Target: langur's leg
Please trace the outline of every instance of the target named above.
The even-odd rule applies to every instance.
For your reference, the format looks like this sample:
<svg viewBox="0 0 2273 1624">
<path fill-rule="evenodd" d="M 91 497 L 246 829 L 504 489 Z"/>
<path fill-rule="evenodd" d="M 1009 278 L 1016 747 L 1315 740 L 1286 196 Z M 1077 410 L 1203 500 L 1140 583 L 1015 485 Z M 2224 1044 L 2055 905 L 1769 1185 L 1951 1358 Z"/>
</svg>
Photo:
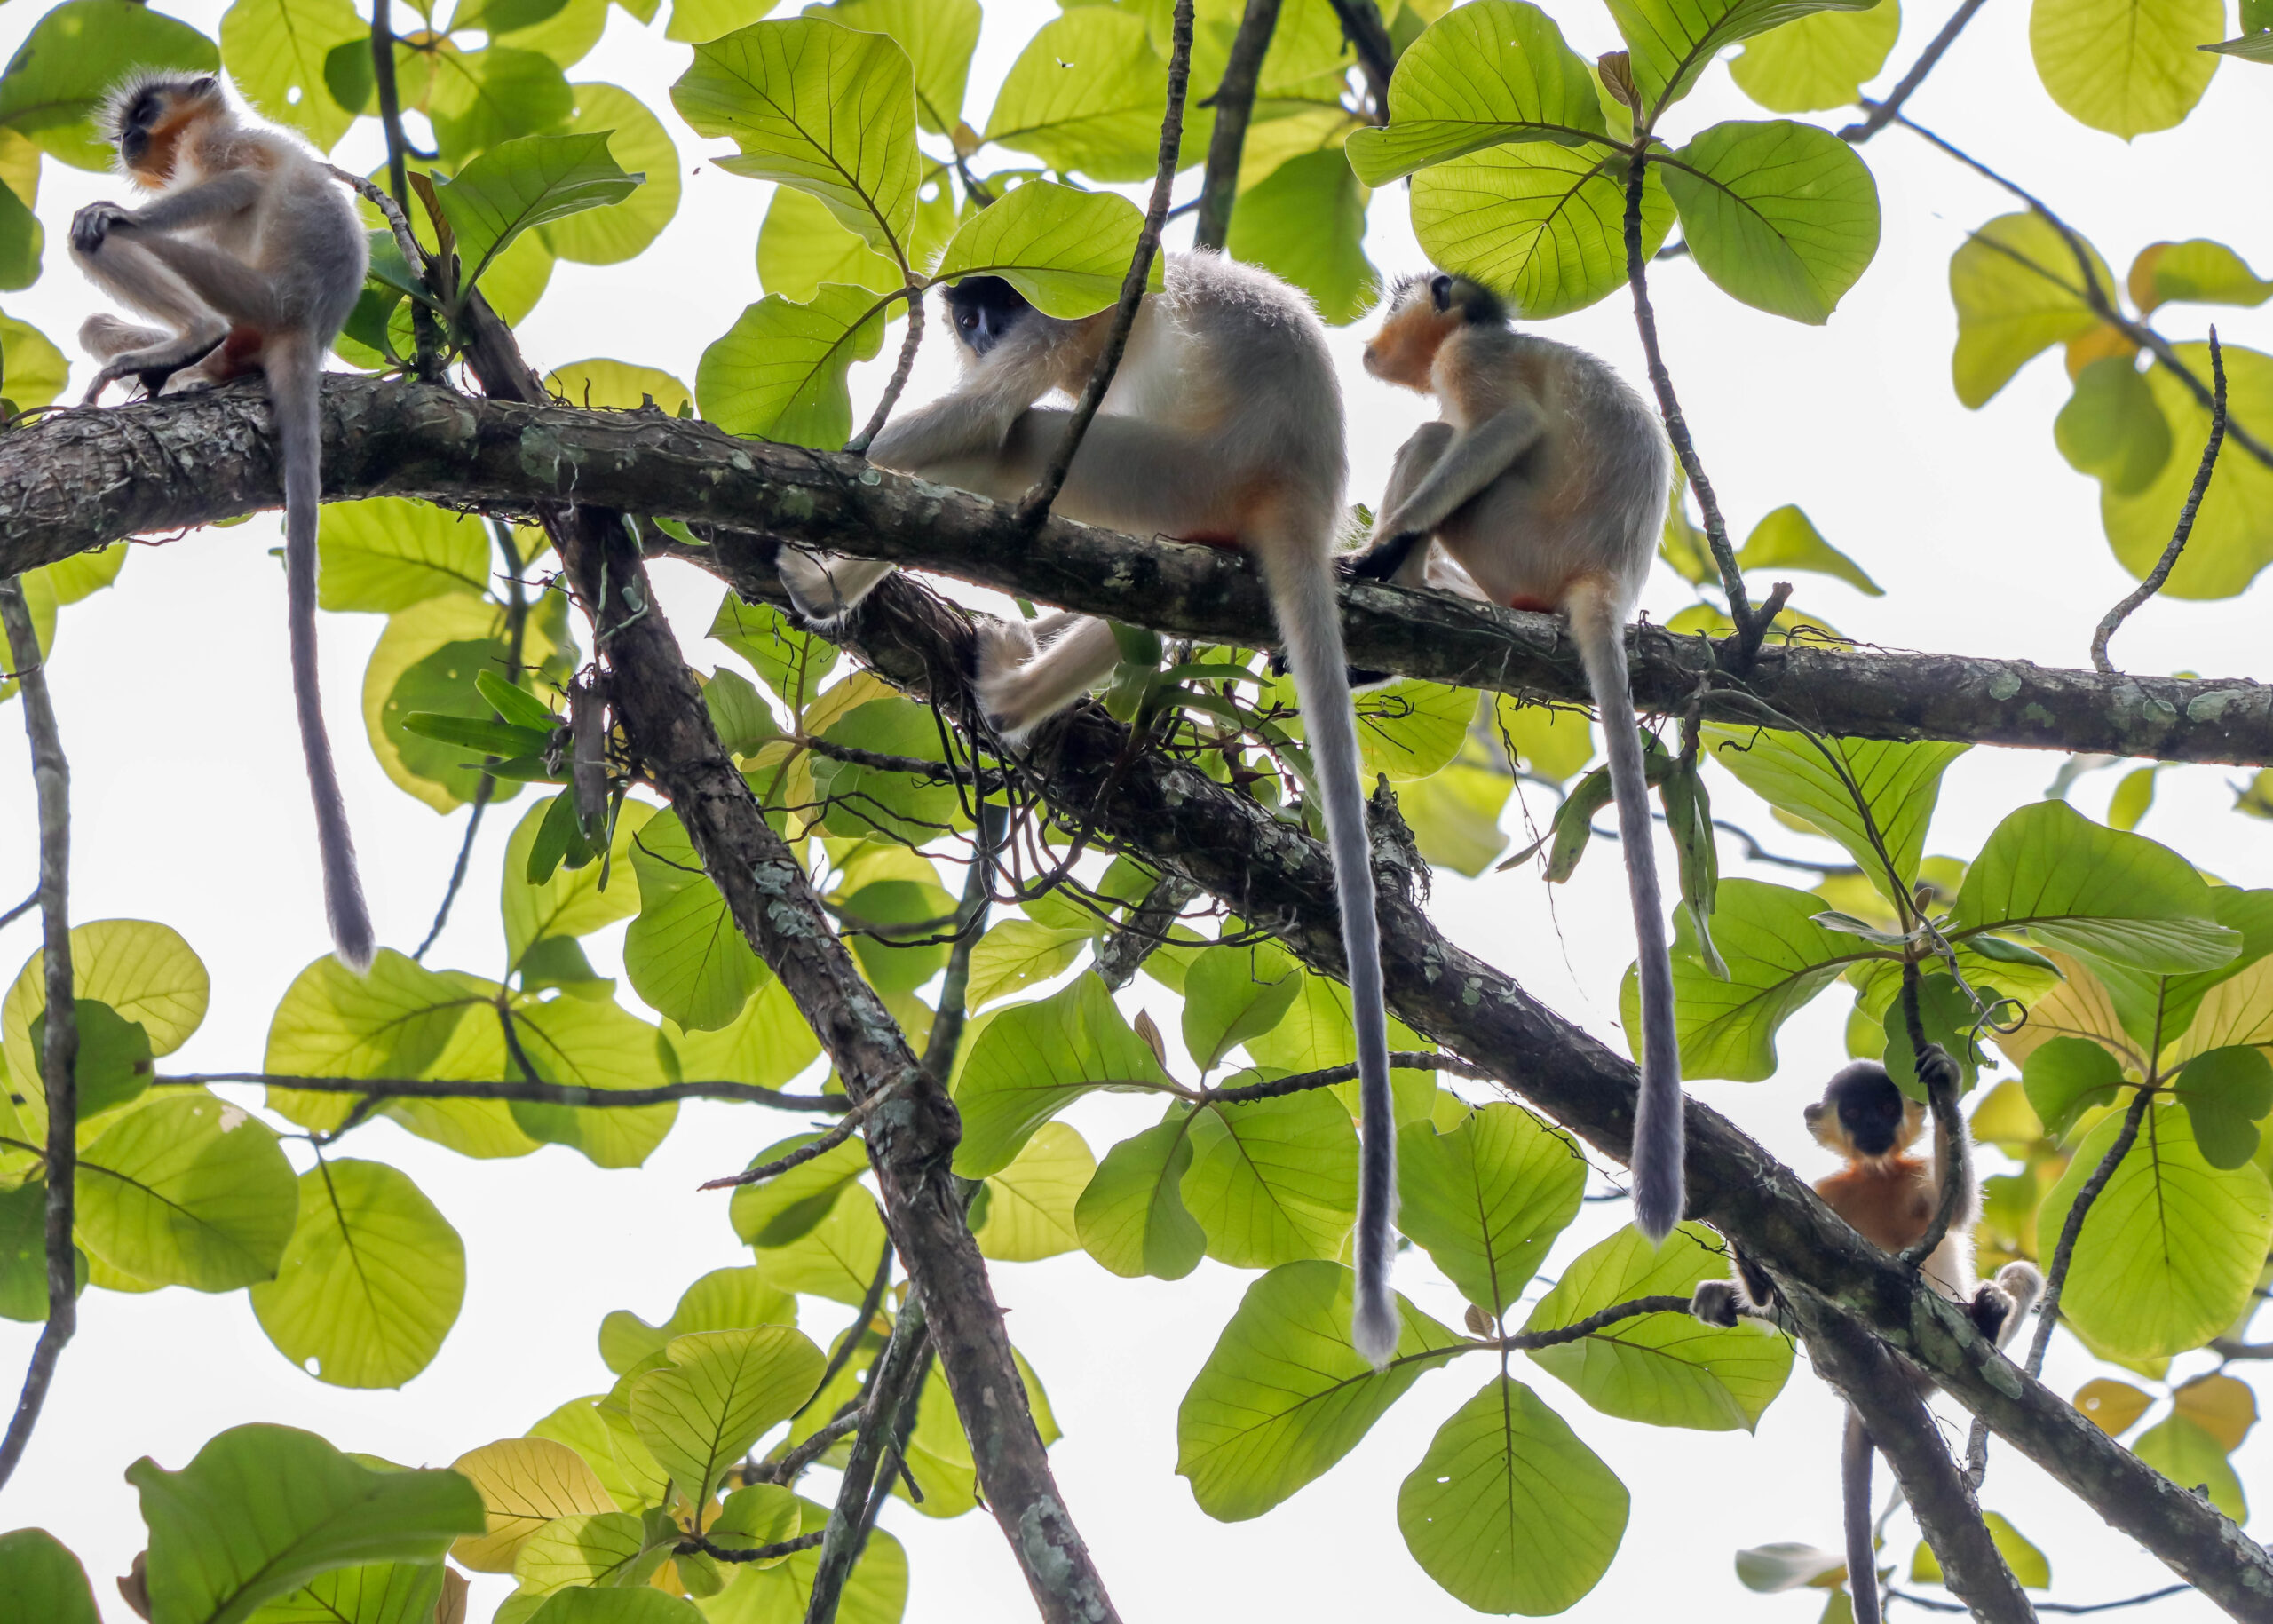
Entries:
<svg viewBox="0 0 2273 1624">
<path fill-rule="evenodd" d="M 1379 531 L 1378 518 L 1398 509 L 1439 461 L 1455 436 L 1453 425 L 1440 421 L 1422 424 L 1399 450 L 1378 511 L 1375 537 L 1366 546 L 1339 560 L 1344 573 L 1358 578 L 1390 581 L 1400 585 L 1417 588 L 1430 585 L 1430 559 L 1434 550 L 1415 535 L 1391 536 Z"/>
<path fill-rule="evenodd" d="M 1077 700 L 1112 674 L 1120 659 L 1119 646 L 1107 622 L 1089 616 L 1057 616 L 1066 623 L 1037 649 L 1034 627 L 998 623 L 981 637 L 976 686 L 991 722 L 1010 742 L 1018 742 L 1041 721 Z"/>
<path fill-rule="evenodd" d="M 777 554 L 776 569 L 798 613 L 824 630 L 841 622 L 878 583 L 897 567 L 888 562 L 850 558 L 836 554 L 807 552 L 784 544 Z"/>
<path fill-rule="evenodd" d="M 81 329 L 82 345 L 106 361 L 82 399 L 91 404 L 113 381 L 136 376 L 154 395 L 173 372 L 204 357 L 227 337 L 229 321 L 199 297 L 188 282 L 150 252 L 150 244 L 123 233 L 112 233 L 91 253 L 73 246 L 72 257 L 91 280 L 124 305 L 164 324 L 166 330 L 139 327 L 106 315 L 91 318 Z"/>
</svg>

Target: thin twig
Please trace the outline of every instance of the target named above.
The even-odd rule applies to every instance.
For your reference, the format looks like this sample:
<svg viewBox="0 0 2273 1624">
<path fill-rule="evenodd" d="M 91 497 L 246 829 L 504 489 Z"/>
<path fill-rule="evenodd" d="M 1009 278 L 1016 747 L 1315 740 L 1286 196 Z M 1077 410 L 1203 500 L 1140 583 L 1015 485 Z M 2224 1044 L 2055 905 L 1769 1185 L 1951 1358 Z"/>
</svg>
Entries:
<svg viewBox="0 0 2273 1624">
<path fill-rule="evenodd" d="M 1328 1067 L 1263 1082 L 1226 1089 L 1195 1090 L 1192 1097 L 1200 1102 L 1212 1104 L 1241 1104 L 1278 1097 L 1346 1082 L 1358 1076 L 1358 1067 L 1353 1064 Z M 1437 1071 L 1479 1081 L 1493 1080 L 1498 1073 L 1459 1057 L 1437 1051 L 1391 1051 L 1387 1058 L 1392 1070 Z"/>
<path fill-rule="evenodd" d="M 1261 67 L 1271 42 L 1280 11 L 1280 0 L 1247 0 L 1214 100 L 1215 122 L 1199 199 L 1195 241 L 1200 247 L 1221 250 L 1226 245 L 1246 137 L 1259 83 Z"/>
<path fill-rule="evenodd" d="M 409 201 L 407 165 L 410 147 L 402 124 L 394 52 L 396 39 L 392 28 L 390 0 L 374 0 L 371 43 L 375 83 L 388 155 L 389 193 L 398 213 L 407 216 Z M 432 312 L 414 298 L 410 313 L 414 342 L 414 365 L 418 376 L 428 383 L 440 380 L 440 331 Z M 407 261 L 414 271 L 424 271 L 423 257 L 406 250 Z M 398 234 L 398 242 L 409 234 L 406 217 Z"/>
<path fill-rule="evenodd" d="M 1983 4 L 1984 0 L 1965 0 L 1883 101 L 1860 100 L 1858 104 L 1866 109 L 1867 117 L 1838 131 L 1841 139 L 1856 145 L 1867 141 L 1897 115 L 1907 100 L 1935 67 Z"/>
<path fill-rule="evenodd" d="M 1388 123 L 1387 98 L 1398 53 L 1374 0 L 1329 0 L 1348 42 L 1353 48 L 1368 86 L 1374 107 L 1374 121 L 1377 123 Z"/>
<path fill-rule="evenodd" d="M 1162 123 L 1155 181 L 1150 204 L 1104 347 L 1067 424 L 1062 442 L 1041 479 L 1022 498 L 1017 510 L 1017 523 L 1029 532 L 1041 526 L 1063 486 L 1074 456 L 1114 376 L 1146 288 L 1168 208 L 1177 166 L 1193 29 L 1193 0 L 1176 0 L 1172 51 L 1168 67 L 1166 110 Z"/>
<path fill-rule="evenodd" d="M 878 1090 L 848 1109 L 839 1121 L 816 1139 L 775 1161 L 701 1184 L 697 1189 L 703 1192 L 744 1186 L 769 1180 L 829 1153 L 855 1132 L 876 1107 L 893 1097 L 897 1090 L 889 1087 Z"/>
<path fill-rule="evenodd" d="M 2214 400 L 2209 434 L 2202 457 L 2168 543 L 2156 565 L 2138 586 L 2100 620 L 2092 641 L 2091 656 L 2095 669 L 2104 676 L 2115 673 L 2107 652 L 2110 638 L 2128 615 L 2160 590 L 2182 552 L 2208 487 L 2227 427 L 2227 380 L 2215 327 L 2209 329 L 2208 342 L 2214 377 Z"/>
<path fill-rule="evenodd" d="M 4 928 L 38 906 L 41 894 L 36 886 L 32 893 L 20 902 L 6 910 L 4 914 L 0 914 L 0 928 Z"/>
<path fill-rule="evenodd" d="M 911 1296 L 896 1320 L 891 1339 L 872 1368 L 859 1430 L 843 1471 L 838 1497 L 827 1525 L 821 1555 L 812 1581 L 805 1624 L 832 1624 L 844 1582 L 859 1554 L 870 1490 L 877 1479 L 877 1468 L 894 1442 L 900 1407 L 917 1371 L 929 1362 L 931 1349 L 928 1323 L 919 1296 Z"/>
<path fill-rule="evenodd" d="M 2099 1604 L 2066 1604 L 2038 1601 L 2032 1604 L 2037 1612 L 2071 1616 L 2101 1612 L 2135 1606 L 2193 1591 L 2196 1587 L 2182 1583 L 2130 1597 Z M 1961 1615 L 1971 1611 L 1965 1604 L 1931 1599 L 1889 1586 L 1885 1593 L 1889 1600 L 1898 1600 L 1928 1612 Z"/>
<path fill-rule="evenodd" d="M 2076 290 L 2094 313 L 2134 345 L 2152 354 L 2157 362 L 2177 377 L 2206 411 L 2215 405 L 2212 390 L 2178 355 L 2168 340 L 2149 325 L 2124 314 L 2099 279 L 2089 244 L 2038 196 L 1905 115 L 1894 121 L 2026 204 L 2060 235 L 2077 264 L 2083 286 Z M 2268 467 L 2273 467 L 2273 450 L 2229 416 L 2226 430 L 2235 441 Z M 2023 264 L 2032 264 L 2016 253 Z"/>
<path fill-rule="evenodd" d="M 1180 875 L 1163 875 L 1132 912 L 1125 924 L 1105 937 L 1095 949 L 1094 969 L 1110 989 L 1116 991 L 1127 985 L 1151 954 L 1166 943 L 1176 921 L 1198 890 Z"/>
<path fill-rule="evenodd" d="M 1928 1096 L 1936 1135 L 1938 1199 L 1926 1231 L 1898 1255 L 1906 1266 L 1921 1268 L 1941 1245 L 1961 1210 L 1972 1203 L 1971 1166 L 1964 1141 L 1965 1129 L 1953 1083 L 1957 1063 L 1926 1039 L 1920 1003 L 1921 978 L 1916 960 L 1905 960 L 1900 997 L 1916 1075 Z"/>
<path fill-rule="evenodd" d="M 924 330 L 925 300 L 920 284 L 910 282 L 907 301 L 907 327 L 894 371 L 869 418 L 858 434 L 843 448 L 847 454 L 864 456 L 875 436 L 882 431 L 909 377 Z"/>
<path fill-rule="evenodd" d="M 875 1319 L 889 1286 L 896 1252 L 888 1232 L 875 1269 L 851 1327 L 839 1343 L 809 1398 L 790 1418 L 793 1422 L 805 1413 L 851 1361 Z M 772 1480 L 783 1483 L 788 1478 L 778 1477 Z M 796 1453 L 793 1451 L 782 1460 L 788 1461 Z"/>
<path fill-rule="evenodd" d="M 48 1123 L 44 1160 L 44 1240 L 48 1294 L 47 1316 L 34 1349 L 17 1406 L 0 1445 L 0 1485 L 6 1485 L 24 1455 L 64 1349 L 75 1332 L 76 1257 L 73 1241 L 77 1105 L 75 1073 L 78 1043 L 68 914 L 69 775 L 33 622 L 19 576 L 0 582 L 0 618 L 20 693 L 29 745 L 37 809 L 45 1007 L 41 1073 Z"/>
<path fill-rule="evenodd" d="M 1643 251 L 1643 209 L 1648 154 L 1639 148 L 1629 154 L 1624 229 L 1628 273 L 1636 323 L 1665 428 L 1690 485 L 1697 494 L 1708 542 L 1717 564 L 1738 637 L 1735 668 L 1739 674 L 1748 669 L 1766 629 L 1764 621 L 1757 626 L 1717 500 L 1692 440 L 1663 358 L 1646 281 L 1647 257 Z"/>
<path fill-rule="evenodd" d="M 1512 1334 L 1486 1344 L 1502 1351 L 1526 1351 L 1581 1340 L 1624 1320 L 1655 1313 L 1690 1313 L 1692 1301 L 1688 1295 L 1653 1295 L 1612 1305 L 1570 1325 L 1542 1331 Z"/>
<path fill-rule="evenodd" d="M 858 1399 L 850 1401 L 843 1411 L 780 1457 L 744 1474 L 748 1483 L 771 1483 L 786 1486 L 793 1484 L 805 1470 L 859 1425 L 859 1417 Z M 858 1345 L 859 1335 L 849 1338 L 846 1346 Z M 826 1389 L 826 1379 L 820 1387 Z"/>
<path fill-rule="evenodd" d="M 1007 805 L 983 802 L 978 809 L 978 840 L 966 878 L 953 943 L 922 1062 L 926 1072 L 944 1086 L 950 1079 L 967 1019 L 970 961 L 976 944 L 986 931 L 991 899 L 991 869 L 1007 837 L 1010 814 Z"/>
<path fill-rule="evenodd" d="M 152 1079 L 152 1086 L 202 1087 L 218 1084 L 253 1084 L 307 1092 L 368 1095 L 382 1101 L 391 1098 L 476 1099 L 567 1105 L 588 1108 L 630 1108 L 696 1097 L 764 1105 L 778 1109 L 836 1115 L 851 1110 L 851 1102 L 843 1095 L 796 1095 L 756 1085 L 718 1081 L 685 1081 L 639 1089 L 606 1089 L 539 1081 L 358 1078 L 245 1072 L 161 1075 Z"/>
<path fill-rule="evenodd" d="M 2059 1312 L 2060 1301 L 2078 1240 L 2090 1208 L 2134 1143 L 2155 1090 L 2150 1087 L 2140 1087 L 2110 1148 L 2080 1188 L 2065 1216 L 2056 1246 L 2046 1272 L 2046 1282 L 2036 1329 L 2024 1368 L 2031 1378 L 2040 1374 Z"/>
<path fill-rule="evenodd" d="M 772 1561 L 817 1547 L 822 1542 L 825 1534 L 816 1532 L 761 1547 L 746 1549 L 721 1548 L 701 1534 L 687 1534 L 673 1548 L 677 1554 L 702 1553 L 714 1560 L 737 1564 Z"/>
</svg>

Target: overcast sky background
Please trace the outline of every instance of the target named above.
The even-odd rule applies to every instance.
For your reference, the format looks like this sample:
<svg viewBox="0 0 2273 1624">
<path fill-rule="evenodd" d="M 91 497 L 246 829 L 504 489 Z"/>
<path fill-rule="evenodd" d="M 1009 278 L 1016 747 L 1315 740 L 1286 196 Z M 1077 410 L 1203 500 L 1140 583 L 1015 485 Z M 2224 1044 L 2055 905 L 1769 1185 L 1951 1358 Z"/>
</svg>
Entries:
<svg viewBox="0 0 2273 1624">
<path fill-rule="evenodd" d="M 2097 617 L 2129 587 L 2098 527 L 2095 487 L 2059 459 L 2049 428 L 2068 388 L 2055 355 L 2040 358 L 1979 415 L 1952 397 L 1947 261 L 1967 229 L 2010 207 L 1998 191 L 1897 129 L 1867 147 L 1885 218 L 1877 261 L 1826 328 L 1805 328 L 1735 305 L 1682 261 L 1652 274 L 1669 365 L 1735 535 L 1792 501 L 1889 590 L 1877 600 L 1817 575 L 1800 577 L 1798 606 L 1870 642 L 2082 665 Z M 749 1109 L 693 1102 L 645 1169 L 603 1173 L 559 1146 L 521 1160 L 475 1164 L 377 1121 L 345 1150 L 405 1168 L 464 1236 L 470 1279 L 463 1314 L 434 1364 L 399 1394 L 328 1388 L 290 1366 L 264 1337 L 243 1295 L 89 1294 L 30 1454 L 0 1501 L 0 1527 L 43 1524 L 80 1553 L 110 1620 L 129 1618 L 109 1584 L 145 1541 L 124 1468 L 144 1454 L 178 1468 L 214 1432 L 245 1421 L 284 1422 L 404 1463 L 442 1464 L 610 1382 L 594 1345 L 599 1318 L 619 1306 L 659 1321 L 698 1274 L 741 1262 L 722 1199 L 693 1189 L 796 1125 Z M 326 943 L 305 790 L 289 710 L 276 519 L 135 551 L 116 589 L 65 611 L 51 672 L 75 782 L 74 918 L 148 917 L 181 929 L 213 973 L 211 1013 L 170 1068 L 257 1066 L 275 1000 Z M 1475 1358 L 1420 1382 L 1335 1470 L 1252 1525 L 1211 1522 L 1174 1472 L 1176 1406 L 1252 1276 L 1209 1263 L 1180 1284 L 1119 1281 L 1080 1255 L 993 1270 L 1015 1339 L 1039 1371 L 1066 1436 L 1052 1453 L 1061 1486 L 1125 1617 L 1471 1618 L 1406 1555 L 1395 1523 L 1396 1492 L 1438 1425 L 1492 1374 Z M 2150 241 L 2213 235 L 2273 270 L 2261 168 L 2273 71 L 2228 60 L 2186 125 L 2128 144 L 2077 125 L 2047 99 L 2029 63 L 2024 7 L 1995 0 L 1911 106 L 1915 117 L 2036 189 L 2122 268 Z M 1735 1582 L 1732 1553 L 1771 1540 L 1838 1544 L 1837 1408 L 1802 1364 L 1754 1437 L 1650 1429 L 1604 1418 L 1523 1359 L 1515 1367 L 1628 1485 L 1633 1517 L 1617 1563 L 1572 1617 L 1813 1620 L 1819 1594 L 1755 1598 Z M 771 188 L 718 171 L 667 102 L 691 51 L 614 11 L 602 44 L 569 76 L 622 83 L 668 120 L 687 184 L 675 223 L 640 259 L 604 269 L 562 264 L 520 340 L 541 368 L 597 354 L 666 368 L 692 383 L 701 353 L 759 292 L 752 253 Z M 1558 891 L 1526 873 L 1437 880 L 1432 912 L 1448 933 L 1617 1046 L 1615 983 L 1633 951 L 1620 875 L 1605 848 Z M 326 615 L 321 628 L 329 709 L 381 939 L 407 950 L 424 934 L 463 829 L 394 790 L 363 743 L 356 699 L 380 617 Z M 2168 1583 L 2166 1572 L 2001 1445 L 1984 1495 L 2051 1556 L 2056 1600 L 2101 1602 Z M 911 1618 L 943 1622 L 1030 1617 L 1022 1581 L 986 1517 L 935 1524 L 895 1501 L 883 1515 L 912 1554 Z M 1830 994 L 1785 1028 L 1777 1081 L 1691 1085 L 1810 1178 L 1827 1169 L 1798 1113 L 1840 1062 L 1848 998 Z M 2237 601 L 2148 606 L 2116 641 L 2124 667 L 2273 678 L 2262 586 Z M 2234 883 L 2273 883 L 2272 830 L 2229 812 L 2237 770 L 2170 770 L 2143 828 Z M 1969 856 L 2005 812 L 2043 792 L 2059 757 L 1977 749 L 1949 772 L 1928 850 Z M 42 281 L 4 303 L 67 349 L 92 298 L 59 247 L 70 212 L 119 186 L 49 162 L 39 201 L 51 250 Z M 1354 498 L 1375 501 L 1393 450 L 1427 413 L 1358 370 L 1364 321 L 1336 334 L 1352 427 Z M 499 973 L 498 858 L 527 798 L 492 815 L 434 964 Z M 12 710 L 0 727 L 0 894 L 29 889 L 36 845 L 29 776 Z M 1016 51 L 1053 10 L 1044 0 L 990 0 L 965 111 L 976 126 Z M 657 586 L 693 661 L 707 669 L 733 658 L 701 638 L 722 592 L 707 576 L 666 563 Z M 2170 305 L 2157 319 L 2168 335 L 2273 348 L 2273 313 Z M 1546 328 L 1641 375 L 1625 294 Z M 1376 198 L 1367 250 L 1384 275 L 1419 268 L 1401 187 Z M 1158 1114 L 1139 1100 L 1092 1098 L 1069 1114 L 1097 1153 Z M 1723 117 L 1763 117 L 1715 68 L 1677 113 L 1674 140 Z M 1715 809 L 1794 854 L 1837 856 L 1786 831 L 1723 775 Z M 1619 46 L 1606 11 L 1580 3 L 1550 7 L 1582 55 Z M 1398 1282 L 1427 1312 L 1456 1322 L 1459 1298 L 1412 1252 Z M 1948 14 L 1938 4 L 1909 15 L 1882 85 L 1892 83 Z M 2236 1460 L 2253 1502 L 2273 1503 L 2273 1447 L 2259 1431 Z M 1541 1271 L 1543 1281 L 1625 1216 L 1590 1207 Z M 12 1393 L 36 1327 L 0 1324 L 0 1375 Z M 31 915 L 0 931 L 0 966 L 11 976 L 39 940 Z M 2047 1379 L 2070 1392 L 2096 1368 L 2063 1336 Z M 1644 604 L 1660 620 L 1691 600 L 1687 587 L 1660 569 Z M 936 392 L 950 368 L 936 341 L 920 360 L 909 400 Z M 382 150 L 368 120 L 333 155 L 368 170 Z M 0 45 L 11 51 L 45 7 L 0 10 Z M 2142 1612 L 2157 1623 L 2220 1616 L 2190 1596 Z M 807 1299 L 805 1327 L 825 1344 L 847 1311 Z M 2077 804 L 2099 817 L 2119 772 L 2085 780 Z M 168 7 L 212 35 L 222 7 L 207 0 Z M 1141 977 L 1123 1000 L 1168 1013 L 1173 998 Z M 510 1582 L 479 1577 L 474 1618 L 485 1619 Z M 1727 841 L 1723 872 L 1789 882 L 1788 870 L 1750 870 Z M 621 925 L 590 944 L 604 971 L 618 963 Z M 863 415 L 883 379 L 873 364 L 853 382 Z"/>
</svg>

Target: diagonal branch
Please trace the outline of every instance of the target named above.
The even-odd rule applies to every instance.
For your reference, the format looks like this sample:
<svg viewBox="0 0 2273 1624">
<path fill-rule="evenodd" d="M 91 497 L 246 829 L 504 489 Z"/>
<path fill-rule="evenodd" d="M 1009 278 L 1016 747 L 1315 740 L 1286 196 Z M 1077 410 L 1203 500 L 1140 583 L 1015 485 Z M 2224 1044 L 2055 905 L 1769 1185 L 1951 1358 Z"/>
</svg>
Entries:
<svg viewBox="0 0 2273 1624">
<path fill-rule="evenodd" d="M 831 453 L 734 439 L 708 425 L 647 411 L 612 412 L 479 400 L 433 388 L 331 376 L 324 388 L 324 475 L 334 499 L 392 495 L 524 515 L 555 498 L 751 533 L 686 555 L 710 568 L 770 574 L 771 543 L 789 542 L 944 572 L 1028 598 L 1197 638 L 1253 648 L 1277 641 L 1259 575 L 1223 550 L 1121 535 L 1054 519 L 1031 537 L 1016 530 L 1010 508 L 899 477 Z M 1766 646 L 1740 688 L 1719 670 L 1713 642 L 1643 626 L 1628 633 L 1635 693 L 1645 709 L 1683 710 L 1705 684 L 1701 716 L 1739 724 L 1754 718 L 1754 694 L 1820 733 L 1903 741 L 1931 739 L 2245 765 L 2273 764 L 2273 688 L 2253 682 L 2102 676 L 2004 660 L 1792 644 Z M 51 419 L 0 437 L 0 574 L 27 570 L 134 535 L 164 534 L 242 515 L 280 502 L 279 471 L 257 389 L 229 389 Z M 1357 665 L 1510 694 L 1584 702 L 1588 690 L 1574 645 L 1558 620 L 1367 582 L 1343 589 L 1344 638 Z"/>
<path fill-rule="evenodd" d="M 2090 650 L 2094 668 L 2103 675 L 2113 675 L 2114 669 L 2106 651 L 2111 638 L 2126 619 L 2160 590 L 2182 553 L 2212 478 L 2227 427 L 2227 376 L 2214 325 L 2209 330 L 2208 343 L 2214 378 L 2214 400 L 2210 432 L 2198 470 L 2181 510 L 2172 537 L 2155 566 L 2135 589 L 2107 613 L 2095 629 Z"/>
<path fill-rule="evenodd" d="M 20 698 L 32 761 L 40 841 L 39 883 L 45 1006 L 40 1072 L 47 1119 L 44 1165 L 44 1247 L 48 1295 L 46 1319 L 36 1341 L 18 1402 L 0 1446 L 0 1485 L 4 1485 L 22 1460 L 64 1349 L 75 1334 L 78 1264 L 73 1240 L 77 1113 L 75 1071 L 78 1044 L 68 915 L 69 775 L 31 614 L 20 578 L 12 575 L 0 583 L 0 622 Z"/>
</svg>

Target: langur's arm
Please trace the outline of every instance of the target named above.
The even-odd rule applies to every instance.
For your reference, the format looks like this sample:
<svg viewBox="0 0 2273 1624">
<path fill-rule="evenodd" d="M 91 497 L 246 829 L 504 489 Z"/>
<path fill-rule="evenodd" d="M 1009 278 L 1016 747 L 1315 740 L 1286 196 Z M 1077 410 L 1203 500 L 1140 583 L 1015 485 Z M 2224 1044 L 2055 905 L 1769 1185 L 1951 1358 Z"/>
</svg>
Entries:
<svg viewBox="0 0 2273 1624">
<path fill-rule="evenodd" d="M 1373 536 L 1366 545 L 1340 560 L 1343 573 L 1360 579 L 1395 580 L 1405 585 L 1429 585 L 1407 567 L 1416 544 L 1428 538 L 1414 529 L 1395 534 L 1382 526 L 1381 518 L 1400 509 L 1425 478 L 1433 471 L 1455 438 L 1453 425 L 1440 420 L 1422 424 L 1398 452 L 1377 514 Z M 1426 550 L 1421 554 L 1425 570 Z"/>
<path fill-rule="evenodd" d="M 1546 427 L 1545 416 L 1526 400 L 1512 404 L 1463 432 L 1455 432 L 1428 471 L 1408 495 L 1376 519 L 1375 535 L 1391 540 L 1408 534 L 1427 535 L 1502 473 L 1537 442 Z"/>
<path fill-rule="evenodd" d="M 241 211 L 258 202 L 265 178 L 241 168 L 161 197 L 140 210 L 125 210 L 115 204 L 99 203 L 83 208 L 74 220 L 73 241 L 83 251 L 91 251 L 107 230 L 153 233 L 175 231 Z M 82 243 L 83 221 L 93 232 L 94 242 Z"/>
</svg>

